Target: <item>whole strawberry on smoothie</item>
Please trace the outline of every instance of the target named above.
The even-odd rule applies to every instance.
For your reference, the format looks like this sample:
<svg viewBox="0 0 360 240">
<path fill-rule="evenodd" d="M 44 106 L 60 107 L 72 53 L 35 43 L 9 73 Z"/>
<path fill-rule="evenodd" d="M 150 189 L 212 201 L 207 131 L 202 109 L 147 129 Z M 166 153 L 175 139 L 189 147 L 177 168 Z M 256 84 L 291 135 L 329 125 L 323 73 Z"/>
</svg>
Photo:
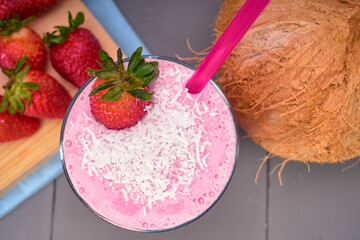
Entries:
<svg viewBox="0 0 360 240">
<path fill-rule="evenodd" d="M 100 52 L 101 65 L 104 69 L 96 70 L 88 69 L 89 75 L 97 77 L 93 86 L 93 89 L 90 94 L 90 105 L 93 116 L 100 122 L 110 129 L 121 129 L 135 125 L 138 121 L 142 119 L 146 113 L 145 109 L 150 103 L 152 93 L 147 86 L 158 77 L 159 72 L 157 62 L 145 62 L 141 55 L 142 49 L 140 46 L 131 57 L 126 72 L 123 65 L 121 49 L 118 50 L 118 61 L 115 63 L 111 57 L 102 49 Z"/>
<path fill-rule="evenodd" d="M 80 27 L 79 26 L 84 23 L 84 14 L 80 11 L 74 19 L 69 11 L 68 16 L 70 26 L 56 26 L 56 30 L 50 33 L 44 34 L 43 40 L 50 49 L 50 58 L 52 65 L 59 74 L 65 79 L 69 81 L 77 87 L 81 87 L 88 79 L 89 77 L 86 71 L 87 68 L 98 69 L 100 68 L 98 61 L 100 61 L 99 54 L 101 47 L 99 42 L 95 37 L 88 29 Z"/>
<path fill-rule="evenodd" d="M 20 20 L 19 15 L 15 15 L 11 18 L 0 20 L 0 66 L 6 68 L 14 68 L 17 61 L 22 57 L 26 56 L 28 57 L 28 61 L 31 65 L 33 69 L 39 69 L 43 70 L 45 68 L 46 58 L 46 49 L 45 45 L 42 41 L 42 38 L 34 31 L 30 28 L 24 26 L 35 18 L 34 17 L 30 17 L 24 20 Z"/>
<path fill-rule="evenodd" d="M 162 57 L 141 55 L 142 49 L 138 48 L 129 59 L 123 61 L 120 48 L 118 52 L 118 58 L 116 62 L 104 51 L 100 52 L 102 70 L 88 70 L 92 78 L 84 84 L 74 98 L 64 119 L 60 142 L 61 156 L 65 174 L 73 190 L 86 206 L 97 215 L 114 225 L 137 231 L 155 232 L 172 230 L 185 225 L 200 217 L 212 207 L 224 192 L 234 171 L 237 153 L 237 134 L 235 122 L 229 105 L 219 89 L 213 84 L 209 84 L 200 94 L 190 95 L 184 85 L 194 72 L 194 68 L 178 60 Z"/>
</svg>

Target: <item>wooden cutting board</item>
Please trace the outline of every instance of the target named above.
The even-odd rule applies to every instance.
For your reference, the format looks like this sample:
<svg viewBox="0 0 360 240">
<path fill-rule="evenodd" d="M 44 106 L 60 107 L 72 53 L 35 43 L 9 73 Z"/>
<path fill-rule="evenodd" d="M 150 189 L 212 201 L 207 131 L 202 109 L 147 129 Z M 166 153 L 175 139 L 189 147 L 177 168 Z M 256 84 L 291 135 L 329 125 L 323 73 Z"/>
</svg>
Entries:
<svg viewBox="0 0 360 240">
<path fill-rule="evenodd" d="M 46 162 L 59 152 L 59 146 L 60 132 L 62 123 L 62 119 L 54 120 L 42 120 L 41 127 L 34 135 L 28 138 L 8 143 L 0 143 L 0 197 L 44 163 Z M 59 0 L 59 2 L 51 9 L 36 19 L 28 25 L 41 36 L 46 32 L 54 31 L 54 26 L 68 26 L 68 10 L 75 17 L 80 10 L 85 14 L 85 22 L 82 26 L 89 29 L 98 39 L 103 49 L 109 53 L 111 57 L 116 57 L 117 46 L 84 4 L 79 0 Z M 73 85 L 62 78 L 52 67 L 48 55 L 46 72 L 56 79 L 69 91 L 73 97 L 77 90 Z M 6 81 L 6 77 L 0 72 L 0 81 L 1 87 Z M 100 0 L 98 5 L 101 6 Z"/>
</svg>

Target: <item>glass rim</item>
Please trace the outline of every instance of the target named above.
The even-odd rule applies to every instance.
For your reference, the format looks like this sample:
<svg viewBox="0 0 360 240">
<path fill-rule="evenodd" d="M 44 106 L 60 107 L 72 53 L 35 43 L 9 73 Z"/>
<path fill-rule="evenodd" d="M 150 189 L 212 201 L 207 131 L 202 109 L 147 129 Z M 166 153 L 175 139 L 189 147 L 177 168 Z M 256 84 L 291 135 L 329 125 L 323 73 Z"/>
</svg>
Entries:
<svg viewBox="0 0 360 240">
<path fill-rule="evenodd" d="M 60 158 L 65 176 L 71 188 L 77 197 L 85 206 L 88 209 L 94 214 L 106 222 L 111 224 L 117 227 L 131 231 L 141 232 L 148 233 L 155 233 L 166 232 L 174 230 L 179 229 L 197 220 L 203 216 L 212 209 L 221 198 L 225 192 L 229 185 L 234 174 L 236 168 L 239 152 L 239 129 L 235 119 L 235 116 L 231 107 L 227 99 L 222 91 L 212 79 L 209 82 L 215 89 L 220 95 L 225 102 L 229 109 L 231 114 L 234 126 L 236 137 L 236 147 L 235 158 L 232 171 L 227 182 L 222 190 L 212 204 L 208 206 L 205 210 L 195 217 L 183 223 L 173 227 L 161 229 L 147 230 L 135 228 L 128 227 L 124 225 L 119 224 L 104 216 L 99 213 L 95 210 L 83 199 L 74 186 L 68 172 L 65 161 L 64 154 L 64 150 L 63 143 L 65 130 L 68 117 L 74 104 L 79 96 L 82 92 L 96 77 L 91 77 L 81 86 L 72 99 L 71 103 L 69 105 L 64 117 L 61 129 L 60 138 Z M 177 63 L 191 69 L 191 70 L 195 71 L 197 69 L 195 67 L 181 60 L 164 56 L 154 55 L 141 55 L 146 59 L 156 59 L 169 61 Z M 127 63 L 130 59 L 129 57 L 122 60 Z"/>
</svg>

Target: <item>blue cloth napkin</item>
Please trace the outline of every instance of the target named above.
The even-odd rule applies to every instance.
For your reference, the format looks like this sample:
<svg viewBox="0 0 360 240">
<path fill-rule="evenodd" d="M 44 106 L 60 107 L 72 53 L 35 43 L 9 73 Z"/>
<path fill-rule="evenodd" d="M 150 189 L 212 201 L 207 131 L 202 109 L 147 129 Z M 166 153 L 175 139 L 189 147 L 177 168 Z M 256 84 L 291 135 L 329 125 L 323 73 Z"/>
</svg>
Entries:
<svg viewBox="0 0 360 240">
<path fill-rule="evenodd" d="M 85 4 L 116 43 L 123 51 L 125 55 L 130 56 L 134 52 L 137 47 L 142 46 L 143 48 L 143 54 L 151 54 L 145 45 L 139 38 L 112 0 L 102 0 L 101 2 L 97 0 L 82 0 Z M 3 196 L 0 199 L 0 218 L 4 217 L 7 214 L 28 198 L 37 192 L 56 178 L 63 172 L 60 159 L 60 154 L 58 154 L 39 169 L 17 185 Z"/>
</svg>

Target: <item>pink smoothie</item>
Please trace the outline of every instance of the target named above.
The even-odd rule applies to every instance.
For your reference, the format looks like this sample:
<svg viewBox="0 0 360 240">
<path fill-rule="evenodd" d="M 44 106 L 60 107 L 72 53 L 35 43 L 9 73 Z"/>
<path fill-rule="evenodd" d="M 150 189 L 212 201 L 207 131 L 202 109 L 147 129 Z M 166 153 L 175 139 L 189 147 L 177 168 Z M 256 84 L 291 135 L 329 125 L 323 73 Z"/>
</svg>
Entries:
<svg viewBox="0 0 360 240">
<path fill-rule="evenodd" d="M 64 168 L 69 181 L 77 195 L 95 213 L 106 220 L 118 226 L 137 231 L 158 231 L 169 230 L 188 223 L 197 218 L 214 204 L 222 194 L 229 182 L 235 166 L 237 151 L 237 134 L 232 114 L 226 102 L 213 85 L 209 84 L 200 95 L 190 95 L 184 88 L 186 82 L 192 74 L 193 70 L 178 63 L 166 60 L 147 58 L 147 61 L 159 61 L 160 77 L 149 86 L 153 92 L 152 101 L 144 118 L 135 126 L 122 130 L 110 130 L 95 120 L 91 113 L 88 95 L 94 82 L 89 83 L 77 97 L 65 121 L 61 146 Z"/>
</svg>

